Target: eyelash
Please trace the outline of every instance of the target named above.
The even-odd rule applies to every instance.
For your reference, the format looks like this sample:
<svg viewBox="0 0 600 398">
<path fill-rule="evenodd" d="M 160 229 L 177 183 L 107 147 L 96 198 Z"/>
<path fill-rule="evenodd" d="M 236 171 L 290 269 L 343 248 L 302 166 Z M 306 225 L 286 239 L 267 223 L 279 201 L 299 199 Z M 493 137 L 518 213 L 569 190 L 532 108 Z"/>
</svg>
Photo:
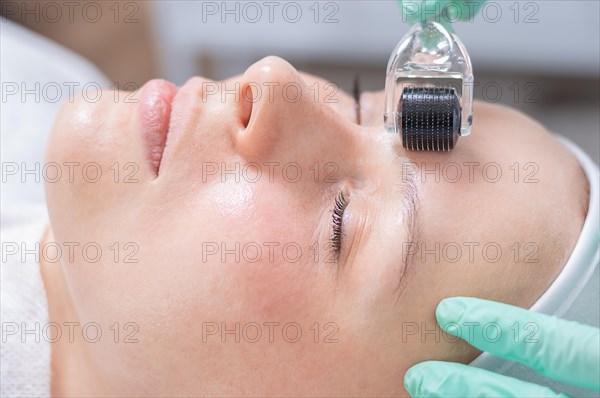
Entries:
<svg viewBox="0 0 600 398">
<path fill-rule="evenodd" d="M 360 99 L 361 97 L 360 80 L 357 74 L 354 80 L 353 85 L 353 95 L 355 102 L 356 123 L 361 126 L 361 104 Z"/>
<path fill-rule="evenodd" d="M 331 241 L 332 251 L 336 258 L 340 258 L 339 257 L 341 250 L 343 234 L 343 228 L 342 230 L 344 212 L 348 204 L 348 202 L 346 198 L 341 191 L 336 198 L 332 214 L 332 221 L 333 231 Z"/>
</svg>

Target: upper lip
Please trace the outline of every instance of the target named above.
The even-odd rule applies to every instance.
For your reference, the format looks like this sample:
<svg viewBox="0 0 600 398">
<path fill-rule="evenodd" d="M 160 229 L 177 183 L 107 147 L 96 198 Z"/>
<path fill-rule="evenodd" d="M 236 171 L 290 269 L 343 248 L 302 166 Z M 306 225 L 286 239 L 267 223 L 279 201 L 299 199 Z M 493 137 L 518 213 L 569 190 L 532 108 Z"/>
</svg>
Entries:
<svg viewBox="0 0 600 398">
<path fill-rule="evenodd" d="M 171 83 L 161 80 L 152 80 L 146 84 L 142 90 L 140 102 L 140 112 L 141 131 L 148 161 L 157 173 L 160 166 L 169 128 L 173 100 L 178 89 Z"/>
</svg>

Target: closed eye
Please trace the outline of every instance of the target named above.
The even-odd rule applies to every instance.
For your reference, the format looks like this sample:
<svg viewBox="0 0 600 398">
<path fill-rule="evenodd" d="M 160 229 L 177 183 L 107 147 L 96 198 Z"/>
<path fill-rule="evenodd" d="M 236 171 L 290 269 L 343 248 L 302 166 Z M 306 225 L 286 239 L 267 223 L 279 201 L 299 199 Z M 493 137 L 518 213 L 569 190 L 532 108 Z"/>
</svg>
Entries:
<svg viewBox="0 0 600 398">
<path fill-rule="evenodd" d="M 336 259 L 339 259 L 342 247 L 343 235 L 343 218 L 345 210 L 349 202 L 341 191 L 337 196 L 335 200 L 332 215 L 332 226 L 331 249 Z"/>
</svg>

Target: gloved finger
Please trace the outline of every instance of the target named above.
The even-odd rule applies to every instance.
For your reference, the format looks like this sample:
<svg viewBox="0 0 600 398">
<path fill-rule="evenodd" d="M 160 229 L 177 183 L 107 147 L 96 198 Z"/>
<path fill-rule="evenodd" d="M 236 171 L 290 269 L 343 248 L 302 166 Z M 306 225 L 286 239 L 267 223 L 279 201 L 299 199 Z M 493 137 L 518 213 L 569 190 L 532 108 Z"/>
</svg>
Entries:
<svg viewBox="0 0 600 398">
<path fill-rule="evenodd" d="M 441 398 L 452 397 L 566 397 L 565 395 L 557 393 L 548 388 L 490 372 L 485 370 L 461 364 L 437 361 L 426 361 L 418 364 L 410 368 L 405 375 L 404 382 L 406 388 L 412 398 L 423 397 Z"/>
<path fill-rule="evenodd" d="M 454 22 L 461 21 L 471 21 L 481 8 L 486 0 L 472 1 L 474 0 L 398 0 L 402 10 L 404 20 L 409 23 L 413 23 L 431 21 L 435 21 L 447 26 Z"/>
<path fill-rule="evenodd" d="M 437 321 L 447 333 L 461 338 L 478 349 L 506 359 L 521 362 L 545 376 L 584 388 L 600 391 L 600 329 L 570 321 L 532 312 L 524 309 L 496 302 L 474 298 L 456 297 L 441 301 L 436 310 Z"/>
</svg>

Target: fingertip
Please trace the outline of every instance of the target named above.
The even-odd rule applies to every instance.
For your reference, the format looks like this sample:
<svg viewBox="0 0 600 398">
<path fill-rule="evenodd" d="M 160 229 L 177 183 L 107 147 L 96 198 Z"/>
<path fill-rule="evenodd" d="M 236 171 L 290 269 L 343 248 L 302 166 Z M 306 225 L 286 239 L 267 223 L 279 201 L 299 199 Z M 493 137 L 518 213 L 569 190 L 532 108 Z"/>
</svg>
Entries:
<svg viewBox="0 0 600 398">
<path fill-rule="evenodd" d="M 406 371 L 404 378 L 404 386 L 408 393 L 412 396 L 418 396 L 418 386 L 420 385 L 423 378 L 423 374 L 422 370 L 425 366 L 423 362 L 413 366 Z"/>
<path fill-rule="evenodd" d="M 439 386 L 449 375 L 454 373 L 458 364 L 450 363 L 442 361 L 431 360 L 416 364 L 407 370 L 404 379 L 404 384 L 405 388 L 411 397 L 436 397 L 443 396 L 444 389 Z"/>
<path fill-rule="evenodd" d="M 465 312 L 467 307 L 466 298 L 462 297 L 453 297 L 444 299 L 440 302 L 436 308 L 436 318 L 439 325 L 445 330 L 447 329 L 444 327 L 450 324 L 458 323 L 461 319 Z"/>
</svg>

